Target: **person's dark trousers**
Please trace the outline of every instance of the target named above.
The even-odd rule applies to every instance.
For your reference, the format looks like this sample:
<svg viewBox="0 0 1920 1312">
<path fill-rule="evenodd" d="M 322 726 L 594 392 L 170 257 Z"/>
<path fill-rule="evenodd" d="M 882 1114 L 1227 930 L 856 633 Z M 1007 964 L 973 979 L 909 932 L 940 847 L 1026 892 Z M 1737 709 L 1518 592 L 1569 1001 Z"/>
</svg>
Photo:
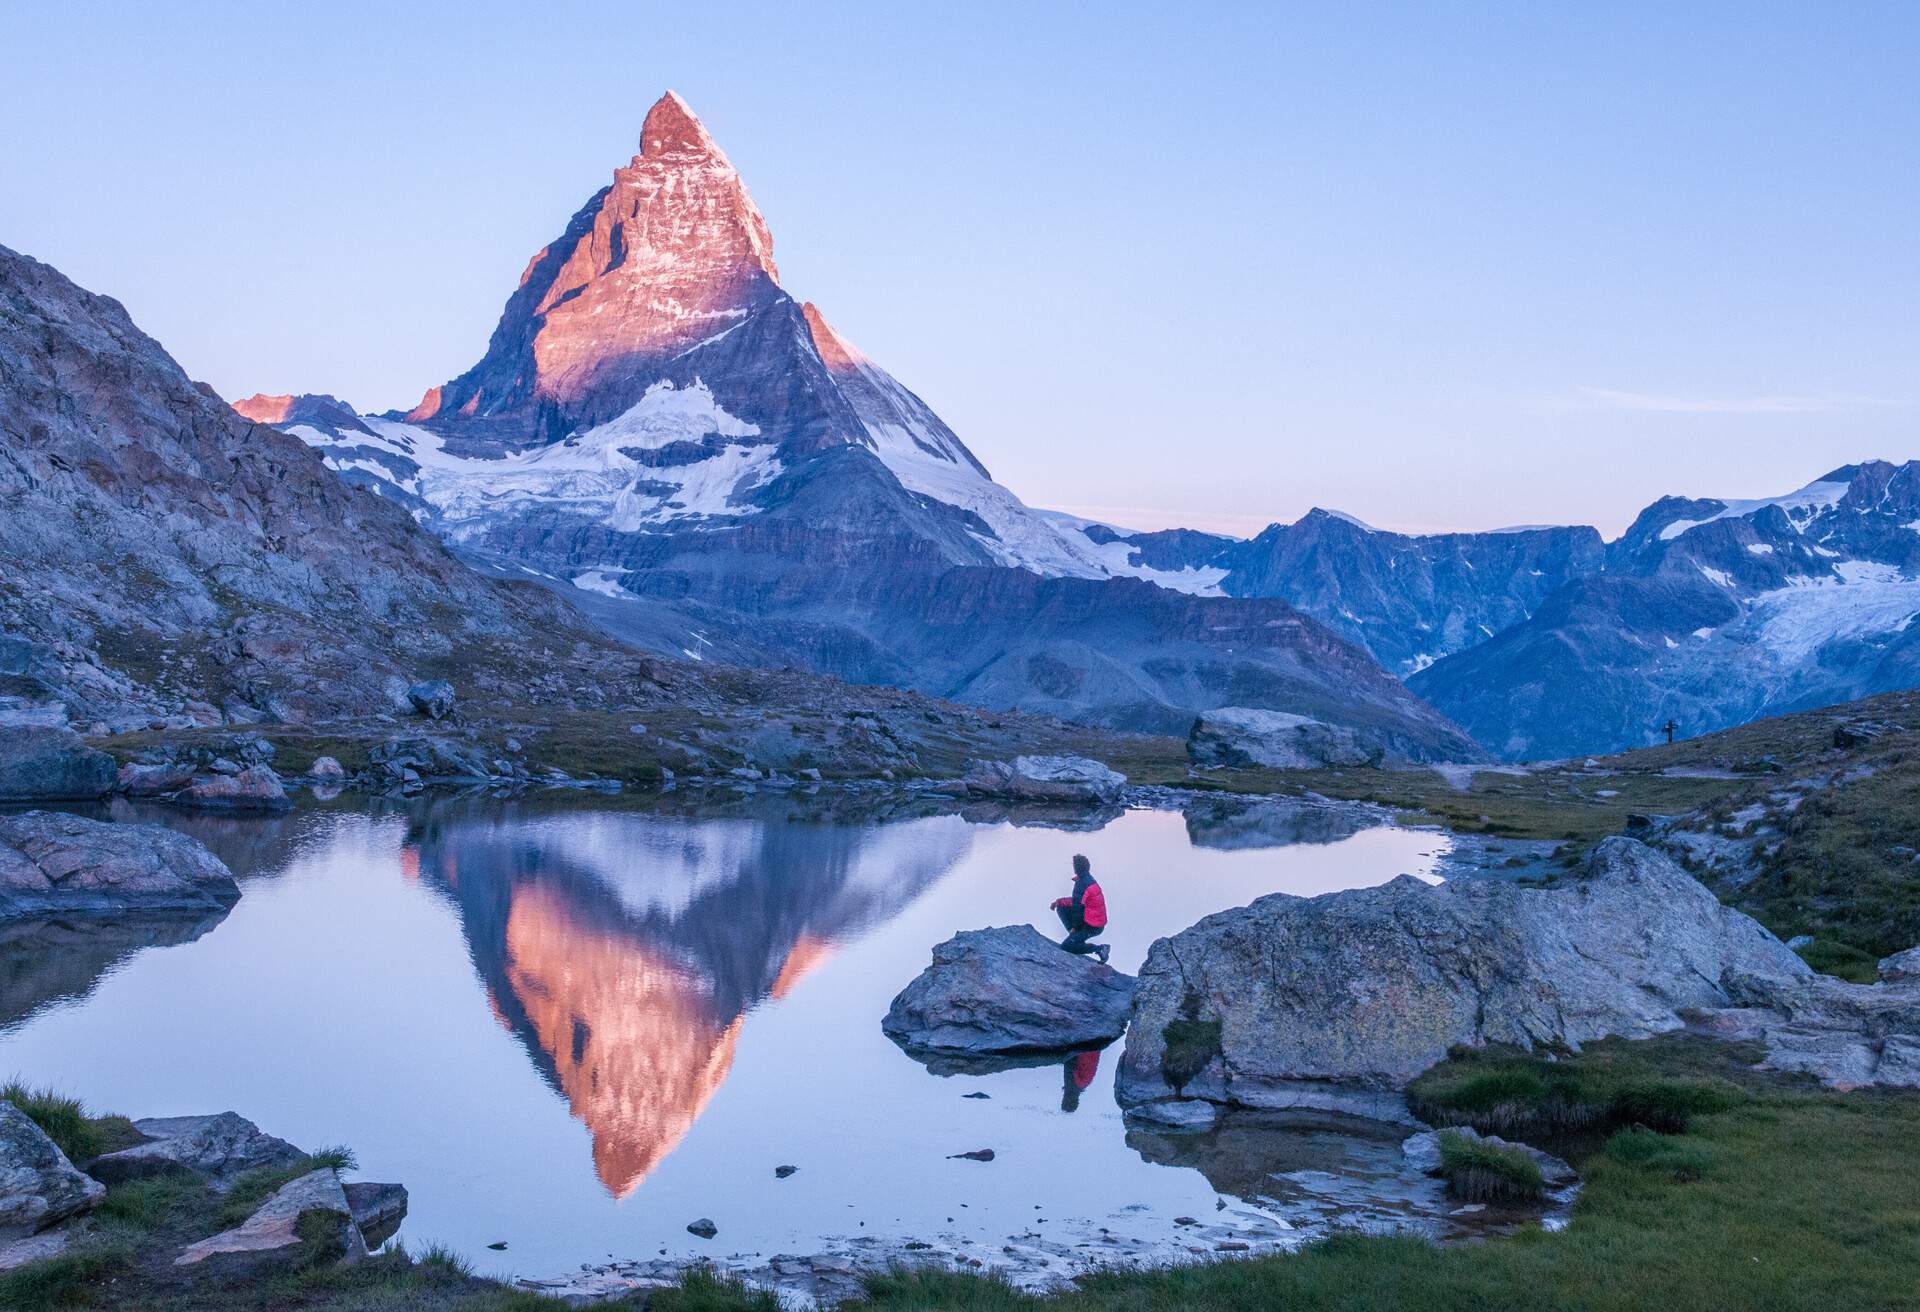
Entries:
<svg viewBox="0 0 1920 1312">
<path fill-rule="evenodd" d="M 1100 932 L 1086 926 L 1071 907 L 1061 907 L 1055 909 L 1064 927 L 1069 931 L 1068 936 L 1060 945 L 1065 951 L 1078 955 L 1094 955 L 1099 949 L 1089 941 Z"/>
</svg>

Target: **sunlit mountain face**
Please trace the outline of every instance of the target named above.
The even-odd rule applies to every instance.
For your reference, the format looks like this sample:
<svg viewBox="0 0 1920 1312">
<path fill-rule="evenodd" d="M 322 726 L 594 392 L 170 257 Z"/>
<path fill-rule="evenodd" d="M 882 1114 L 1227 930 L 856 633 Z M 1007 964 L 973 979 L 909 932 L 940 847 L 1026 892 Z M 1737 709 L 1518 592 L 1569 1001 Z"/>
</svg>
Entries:
<svg viewBox="0 0 1920 1312">
<path fill-rule="evenodd" d="M 756 1006 L 783 998 L 843 942 L 896 914 L 963 857 L 972 839 L 964 825 L 933 838 L 922 828 L 908 842 L 897 828 L 806 826 L 750 820 L 696 822 L 670 817 L 602 813 L 529 819 L 503 815 L 412 825 L 402 863 L 457 906 L 470 953 L 498 1019 L 521 1041 L 536 1067 L 592 1135 L 595 1172 L 612 1195 L 625 1198 L 682 1141 L 729 1074 L 744 1017 Z"/>
</svg>

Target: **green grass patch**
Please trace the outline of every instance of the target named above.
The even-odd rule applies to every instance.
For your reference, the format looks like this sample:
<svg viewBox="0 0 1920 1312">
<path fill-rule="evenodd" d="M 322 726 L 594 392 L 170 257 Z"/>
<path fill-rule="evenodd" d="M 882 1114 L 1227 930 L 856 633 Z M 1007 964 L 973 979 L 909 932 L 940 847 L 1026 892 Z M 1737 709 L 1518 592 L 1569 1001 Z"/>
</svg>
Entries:
<svg viewBox="0 0 1920 1312">
<path fill-rule="evenodd" d="M 66 1252 L 45 1261 L 30 1264 L 0 1275 L 0 1308 L 10 1312 L 42 1312 L 46 1309 L 96 1307 L 95 1296 L 107 1285 L 131 1269 L 136 1248 L 128 1237 L 103 1228 L 75 1243 Z"/>
<path fill-rule="evenodd" d="M 1607 1141 L 1605 1152 L 1609 1159 L 1637 1169 L 1660 1173 L 1675 1181 L 1684 1182 L 1699 1180 L 1707 1175 L 1712 1163 L 1712 1154 L 1702 1146 L 1687 1139 L 1640 1129 L 1619 1131 Z"/>
<path fill-rule="evenodd" d="M 1817 937 L 1812 944 L 1796 951 L 1813 970 L 1854 983 L 1868 984 L 1878 982 L 1878 959 L 1872 954 L 1833 939 Z"/>
<path fill-rule="evenodd" d="M 190 1224 L 190 1219 L 208 1211 L 215 1197 L 211 1188 L 202 1178 L 190 1172 L 177 1171 L 128 1181 L 111 1186 L 98 1214 L 136 1231 L 150 1231 Z"/>
<path fill-rule="evenodd" d="M 1441 1159 L 1440 1172 L 1453 1196 L 1474 1203 L 1534 1203 L 1544 1197 L 1544 1178 L 1538 1165 L 1527 1153 L 1510 1145 L 1488 1143 L 1456 1131 L 1442 1132 L 1438 1140 Z"/>
<path fill-rule="evenodd" d="M 1731 1108 L 1742 1095 L 1726 1076 L 1742 1067 L 1737 1061 L 1686 1062 L 1679 1055 L 1695 1051 L 1699 1042 L 1678 1036 L 1631 1045 L 1615 1041 L 1593 1045 L 1580 1059 L 1495 1046 L 1482 1049 L 1456 1049 L 1448 1061 L 1422 1075 L 1408 1088 L 1408 1100 L 1416 1115 L 1436 1125 L 1467 1125 L 1482 1133 L 1533 1140 L 1640 1125 L 1665 1134 L 1685 1132 L 1695 1117 Z M 1684 1073 L 1665 1074 L 1677 1063 Z"/>
<path fill-rule="evenodd" d="M 738 1280 L 722 1276 L 704 1268 L 694 1268 L 684 1273 L 679 1286 L 655 1291 L 648 1297 L 646 1305 L 650 1312 L 780 1312 L 780 1301 L 768 1290 L 751 1288 Z"/>
</svg>

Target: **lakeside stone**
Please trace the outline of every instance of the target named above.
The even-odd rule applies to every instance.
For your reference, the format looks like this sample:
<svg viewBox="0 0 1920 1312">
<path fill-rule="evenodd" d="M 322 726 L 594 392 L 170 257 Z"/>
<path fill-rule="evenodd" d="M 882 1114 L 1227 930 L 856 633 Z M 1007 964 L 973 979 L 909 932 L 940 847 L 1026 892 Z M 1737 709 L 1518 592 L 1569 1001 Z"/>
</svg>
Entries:
<svg viewBox="0 0 1920 1312">
<path fill-rule="evenodd" d="M 1574 1046 L 1605 1037 L 1643 1038 L 1682 1027 L 1681 1011 L 1763 1003 L 1808 980 L 1811 970 L 1763 927 L 1718 900 L 1668 859 L 1632 838 L 1602 841 L 1581 872 L 1552 887 L 1530 887 L 1506 880 L 1462 879 L 1435 887 L 1406 875 L 1381 886 L 1302 899 L 1279 893 L 1210 917 L 1154 945 L 1141 975 L 1136 1009 L 1115 1086 L 1129 1108 L 1180 1100 L 1271 1108 L 1314 1108 L 1381 1117 L 1406 1116 L 1398 1091 L 1455 1045 Z M 1160 1120 L 1187 1119 L 1158 1108 Z"/>
<path fill-rule="evenodd" d="M 89 1174 L 106 1184 L 176 1171 L 192 1171 L 205 1177 L 217 1191 L 225 1192 L 239 1176 L 254 1169 L 290 1166 L 302 1160 L 305 1154 L 291 1143 L 266 1133 L 249 1120 L 231 1111 L 213 1114 L 141 1119 L 132 1123 L 145 1141 L 94 1159 L 86 1165 Z"/>
<path fill-rule="evenodd" d="M 102 913 L 126 910 L 161 911 L 203 911 L 226 908 L 239 898 L 239 888 L 227 867 L 195 838 L 155 825 L 105 823 L 62 813 L 38 811 L 0 817 L 0 921 L 68 912 Z"/>
<path fill-rule="evenodd" d="M 1071 756 L 1020 755 L 1009 761 L 972 760 L 962 782 L 969 795 L 1029 801 L 1104 804 L 1118 801 L 1127 781 L 1125 776 L 1090 758 Z"/>
<path fill-rule="evenodd" d="M 36 1235 L 59 1223 L 94 1209 L 105 1198 L 105 1187 L 79 1171 L 33 1120 L 10 1102 L 0 1101 L 0 1242 L 10 1242 Z"/>
<path fill-rule="evenodd" d="M 62 726 L 43 724 L 10 725 L 0 736 L 0 801 L 89 800 L 107 796 L 115 787 L 117 771 L 113 757 L 86 745 L 77 733 Z"/>
<path fill-rule="evenodd" d="M 290 810 L 292 805 L 277 774 L 269 765 L 255 764 L 230 774 L 220 773 L 200 777 L 174 798 L 180 804 L 202 810 L 245 812 L 253 811 L 274 812 Z"/>
<path fill-rule="evenodd" d="M 883 1032 L 910 1051 L 957 1055 L 1060 1051 L 1104 1045 L 1124 1032 L 1133 1001 L 1135 981 L 1092 958 L 1070 954 L 1027 924 L 960 932 L 933 949 L 931 965 L 895 997 L 882 1023 Z"/>
</svg>

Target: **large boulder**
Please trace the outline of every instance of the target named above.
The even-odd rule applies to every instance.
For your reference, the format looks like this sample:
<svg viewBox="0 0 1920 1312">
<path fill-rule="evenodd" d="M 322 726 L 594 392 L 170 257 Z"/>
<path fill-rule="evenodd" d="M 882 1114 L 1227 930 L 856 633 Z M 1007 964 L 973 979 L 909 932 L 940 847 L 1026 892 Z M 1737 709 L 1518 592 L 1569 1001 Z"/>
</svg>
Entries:
<svg viewBox="0 0 1920 1312">
<path fill-rule="evenodd" d="M 229 907 L 240 895 L 229 868 L 194 838 L 158 826 L 104 823 L 66 814 L 38 811 L 0 817 L 0 920 L 73 912 L 98 913 L 128 910 L 202 912 Z"/>
<path fill-rule="evenodd" d="M 454 687 L 446 680 L 418 681 L 407 688 L 407 697 L 410 705 L 418 714 L 434 720 L 443 719 L 452 712 L 455 701 Z"/>
<path fill-rule="evenodd" d="M 173 798 L 177 803 L 201 810 L 225 812 L 283 812 L 293 808 L 282 782 L 270 765 L 254 764 L 231 774 L 218 773 L 200 777 Z"/>
<path fill-rule="evenodd" d="M 1287 769 L 1306 769 L 1379 765 L 1386 753 L 1352 729 L 1292 713 L 1244 707 L 1228 707 L 1205 712 L 1193 723 L 1188 740 L 1189 760 L 1197 766 L 1257 766 Z"/>
<path fill-rule="evenodd" d="M 895 997 L 881 1025 L 887 1035 L 914 1053 L 969 1055 L 1069 1050 L 1106 1044 L 1125 1031 L 1136 981 L 1091 958 L 1069 953 L 1028 925 L 962 931 L 933 950 L 931 965 Z"/>
<path fill-rule="evenodd" d="M 970 795 L 1040 802 L 1063 802 L 1089 804 L 1108 804 L 1119 800 L 1127 781 L 1125 776 L 1096 761 L 1084 757 L 1022 755 L 1010 761 L 972 761 L 962 783 Z"/>
<path fill-rule="evenodd" d="M 367 1245 L 353 1218 L 353 1210 L 334 1168 L 319 1168 L 282 1186 L 239 1226 L 191 1244 L 174 1260 L 176 1265 L 192 1265 L 219 1256 L 286 1261 L 303 1260 L 314 1254 L 316 1248 L 333 1259 L 350 1261 L 367 1254 Z"/>
<path fill-rule="evenodd" d="M 1583 871 L 1552 887 L 1470 877 L 1435 887 L 1406 875 L 1385 885 L 1304 899 L 1279 893 L 1213 916 L 1153 946 L 1141 974 L 1137 1005 L 1115 1087 L 1122 1103 L 1164 1119 L 1204 1119 L 1205 1104 L 1315 1108 L 1404 1117 L 1398 1090 L 1457 1044 L 1578 1045 L 1607 1036 L 1642 1038 L 1682 1026 L 1681 1010 L 1761 1003 L 1804 984 L 1811 972 L 1804 962 L 1753 920 L 1727 907 L 1660 853 L 1631 838 L 1611 838 L 1598 845 Z"/>
<path fill-rule="evenodd" d="M 10 726 L 0 737 L 0 801 L 37 801 L 91 799 L 107 796 L 115 786 L 117 770 L 112 756 L 89 747 L 71 729 L 49 725 Z"/>
<path fill-rule="evenodd" d="M 240 1175 L 259 1168 L 288 1166 L 300 1162 L 305 1156 L 296 1146 L 264 1132 L 250 1121 L 231 1111 L 214 1114 L 141 1119 L 133 1125 L 145 1140 L 130 1147 L 95 1158 L 87 1164 L 87 1173 L 106 1184 L 171 1172 L 188 1171 L 200 1174 L 218 1191 L 225 1192 Z"/>
<path fill-rule="evenodd" d="M 105 1194 L 105 1187 L 80 1172 L 36 1123 L 10 1102 L 0 1101 L 0 1241 L 10 1241 L 37 1233 L 98 1206 Z"/>
</svg>

